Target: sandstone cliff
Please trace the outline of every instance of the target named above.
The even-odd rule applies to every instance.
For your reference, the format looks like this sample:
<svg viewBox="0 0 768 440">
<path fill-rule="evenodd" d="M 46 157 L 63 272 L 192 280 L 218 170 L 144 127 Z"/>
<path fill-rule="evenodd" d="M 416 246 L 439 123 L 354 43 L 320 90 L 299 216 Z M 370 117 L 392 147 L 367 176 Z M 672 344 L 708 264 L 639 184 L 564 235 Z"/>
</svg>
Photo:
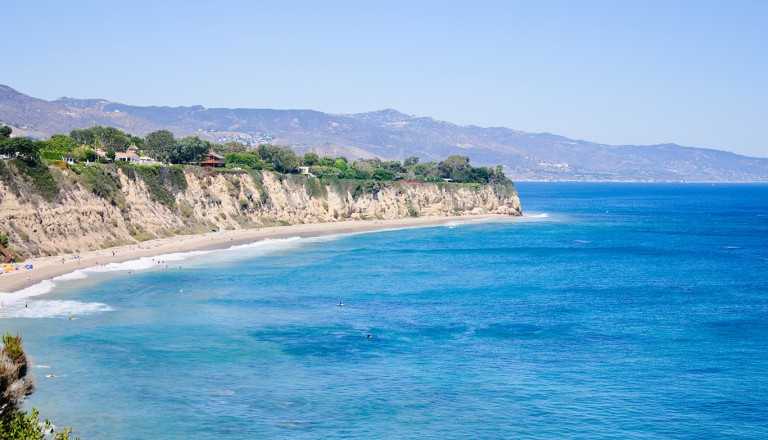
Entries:
<svg viewBox="0 0 768 440">
<path fill-rule="evenodd" d="M 0 169 L 0 234 L 8 234 L 14 251 L 26 257 L 79 252 L 141 241 L 153 238 L 209 231 L 213 228 L 235 229 L 303 223 L 347 221 L 358 219 L 393 219 L 414 216 L 454 216 L 485 213 L 521 215 L 521 208 L 516 191 L 511 183 L 482 186 L 436 183 L 335 181 L 325 184 L 313 177 L 279 174 L 266 171 L 252 172 L 230 170 L 210 172 L 194 167 L 161 168 L 100 165 L 49 168 L 56 191 L 41 192 L 32 179 L 21 176 L 7 161 Z"/>
</svg>

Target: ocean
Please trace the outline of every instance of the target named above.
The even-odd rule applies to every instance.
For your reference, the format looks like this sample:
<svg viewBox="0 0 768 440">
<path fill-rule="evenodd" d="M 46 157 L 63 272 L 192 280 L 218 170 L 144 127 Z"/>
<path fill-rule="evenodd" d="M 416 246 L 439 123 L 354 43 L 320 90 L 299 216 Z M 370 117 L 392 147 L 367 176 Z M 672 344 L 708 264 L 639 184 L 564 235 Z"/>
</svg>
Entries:
<svg viewBox="0 0 768 440">
<path fill-rule="evenodd" d="M 63 277 L 22 293 L 30 307 L 4 309 L 0 330 L 21 333 L 27 350 L 34 360 L 38 387 L 28 402 L 59 427 L 72 426 L 82 439 L 308 439 L 413 438 L 426 439 L 595 438 L 768 439 L 768 185 L 518 183 L 525 217 L 501 222 L 456 222 L 443 226 L 339 236 L 277 240 L 220 251 L 161 256 Z"/>
</svg>

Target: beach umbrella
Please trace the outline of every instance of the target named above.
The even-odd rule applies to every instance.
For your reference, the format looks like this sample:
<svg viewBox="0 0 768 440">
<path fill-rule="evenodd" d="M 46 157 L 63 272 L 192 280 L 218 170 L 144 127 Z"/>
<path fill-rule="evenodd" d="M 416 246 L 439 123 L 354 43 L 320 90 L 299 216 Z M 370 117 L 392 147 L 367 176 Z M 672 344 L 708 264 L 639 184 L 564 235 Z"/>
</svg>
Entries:
<svg viewBox="0 0 768 440">
<path fill-rule="evenodd" d="M 33 269 L 33 265 L 31 264 L 27 264 L 23 267 L 26 269 Z"/>
<path fill-rule="evenodd" d="M 9 264 L 10 265 L 6 265 L 5 268 L 6 271 L 13 271 L 13 266 Z"/>
</svg>

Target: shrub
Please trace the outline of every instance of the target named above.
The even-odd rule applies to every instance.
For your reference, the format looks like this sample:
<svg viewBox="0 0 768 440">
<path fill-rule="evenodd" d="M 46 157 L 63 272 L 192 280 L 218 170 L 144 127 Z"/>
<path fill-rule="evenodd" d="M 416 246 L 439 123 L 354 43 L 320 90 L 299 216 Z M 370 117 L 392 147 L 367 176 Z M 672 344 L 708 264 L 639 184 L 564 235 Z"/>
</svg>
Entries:
<svg viewBox="0 0 768 440">
<path fill-rule="evenodd" d="M 172 167 L 164 168 L 156 167 L 123 165 L 123 170 L 129 177 L 134 179 L 138 175 L 146 185 L 151 199 L 161 203 L 172 210 L 176 210 L 176 202 L 174 194 L 178 193 L 187 189 L 188 183 L 181 167 Z"/>
<path fill-rule="evenodd" d="M 18 198 L 20 195 L 20 191 L 12 173 L 10 169 L 6 165 L 4 160 L 0 160 L 0 179 L 8 189 L 9 188 Z"/>
<path fill-rule="evenodd" d="M 14 159 L 12 162 L 15 168 L 22 174 L 27 176 L 30 180 L 37 193 L 49 202 L 55 199 L 59 192 L 59 188 L 57 183 L 51 174 L 48 166 L 41 162 L 35 161 L 29 161 L 21 159 Z"/>
<path fill-rule="evenodd" d="M 99 197 L 109 201 L 116 206 L 121 198 L 122 199 L 121 185 L 117 175 L 99 166 L 90 166 L 86 167 L 78 168 L 82 177 L 82 182 L 91 192 Z"/>
<path fill-rule="evenodd" d="M 327 191 L 324 185 L 320 181 L 319 179 L 313 177 L 309 177 L 306 182 L 307 193 L 312 197 L 318 198 L 327 195 Z"/>
<path fill-rule="evenodd" d="M 34 408 L 30 415 L 20 410 L 21 402 L 34 391 L 34 383 L 29 371 L 29 363 L 25 352 L 22 346 L 20 336 L 6 333 L 1 337 L 3 345 L 0 349 L 0 438 L 10 440 L 39 440 L 52 438 L 58 440 L 67 440 L 73 430 L 67 429 L 56 433 L 49 421 L 39 422 L 39 412 Z"/>
</svg>

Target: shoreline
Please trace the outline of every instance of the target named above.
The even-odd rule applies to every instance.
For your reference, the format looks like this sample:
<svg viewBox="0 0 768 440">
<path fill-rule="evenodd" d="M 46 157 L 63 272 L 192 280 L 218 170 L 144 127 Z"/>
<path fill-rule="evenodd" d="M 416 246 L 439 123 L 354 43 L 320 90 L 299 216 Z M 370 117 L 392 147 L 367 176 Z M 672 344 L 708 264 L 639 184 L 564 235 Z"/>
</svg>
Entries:
<svg viewBox="0 0 768 440">
<path fill-rule="evenodd" d="M 318 223 L 212 232 L 150 240 L 134 244 L 64 255 L 34 258 L 18 264 L 21 269 L 13 272 L 0 274 L 0 299 L 12 299 L 14 293 L 53 278 L 91 267 L 113 263 L 119 263 L 171 253 L 183 253 L 204 250 L 221 250 L 233 246 L 253 243 L 269 239 L 283 239 L 297 236 L 308 237 L 381 231 L 405 228 L 437 226 L 454 222 L 475 222 L 499 220 L 510 220 L 518 218 L 507 215 L 495 214 L 443 217 L 425 217 L 389 220 L 359 220 L 340 222 Z M 22 268 L 27 264 L 33 264 L 33 269 L 29 270 Z"/>
</svg>

